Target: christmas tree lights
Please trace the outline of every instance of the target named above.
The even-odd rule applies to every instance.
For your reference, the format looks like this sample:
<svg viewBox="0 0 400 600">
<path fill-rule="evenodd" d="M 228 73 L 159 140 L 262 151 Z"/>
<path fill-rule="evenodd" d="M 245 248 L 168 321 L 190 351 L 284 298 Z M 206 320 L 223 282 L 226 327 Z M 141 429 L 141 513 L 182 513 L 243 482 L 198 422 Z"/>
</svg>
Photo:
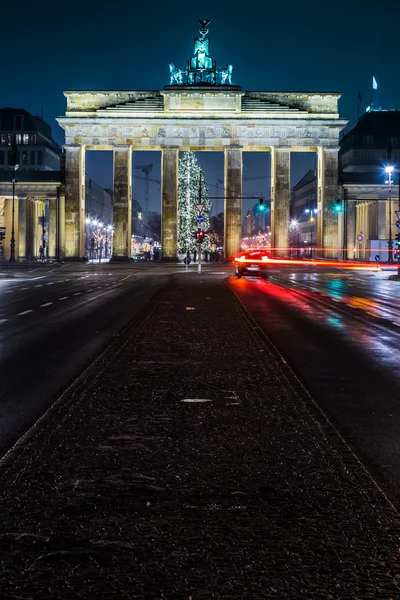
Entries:
<svg viewBox="0 0 400 600">
<path fill-rule="evenodd" d="M 201 225 L 201 229 L 206 232 L 203 243 L 201 245 L 202 251 L 210 252 L 210 239 L 207 233 L 210 226 L 210 219 L 209 217 L 211 205 L 208 199 L 207 189 L 205 185 L 203 171 L 199 166 L 194 152 L 184 152 L 182 156 L 179 160 L 178 185 L 178 252 L 182 253 L 198 251 L 198 245 L 195 235 L 199 227 L 196 218 L 199 214 L 195 204 L 203 203 L 203 209 L 201 213 L 204 219 Z"/>
</svg>

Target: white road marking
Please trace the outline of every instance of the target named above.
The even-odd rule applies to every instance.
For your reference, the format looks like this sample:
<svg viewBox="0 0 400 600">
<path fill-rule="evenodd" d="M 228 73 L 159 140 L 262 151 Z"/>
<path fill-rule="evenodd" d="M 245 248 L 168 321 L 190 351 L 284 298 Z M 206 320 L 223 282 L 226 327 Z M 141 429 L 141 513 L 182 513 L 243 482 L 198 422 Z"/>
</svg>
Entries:
<svg viewBox="0 0 400 600">
<path fill-rule="evenodd" d="M 39 306 L 43 307 L 46 307 L 53 304 L 53 302 L 49 302 L 45 303 Z"/>
<path fill-rule="evenodd" d="M 38 288 L 36 287 L 43 287 L 43 284 L 39 284 L 32 287 Z"/>
<path fill-rule="evenodd" d="M 180 401 L 187 403 L 200 403 L 211 402 L 211 399 L 194 398 L 190 399 L 191 398 L 185 398 L 187 399 L 183 399 Z"/>
<path fill-rule="evenodd" d="M 77 292 L 72 295 L 74 296 L 80 295 L 83 293 L 81 292 Z"/>
<path fill-rule="evenodd" d="M 55 283 L 53 282 L 49 282 L 49 283 L 44 284 L 46 285 L 52 285 Z"/>
<path fill-rule="evenodd" d="M 70 297 L 68 296 L 64 297 L 62 297 L 57 300 L 61 301 L 64 300 Z"/>
<path fill-rule="evenodd" d="M 21 291 L 28 290 L 29 288 L 30 287 L 28 287 L 21 288 Z"/>
<path fill-rule="evenodd" d="M 33 312 L 33 310 L 31 309 L 24 311 L 17 314 L 19 316 L 20 316 Z"/>
<path fill-rule="evenodd" d="M 88 292 L 86 293 L 93 291 L 93 289 L 91 288 L 85 291 Z"/>
<path fill-rule="evenodd" d="M 4 323 L 5 322 L 9 320 L 7 319 L 0 319 L 0 324 Z"/>
<path fill-rule="evenodd" d="M 2 293 L 11 293 L 15 290 L 7 290 L 9 291 L 5 291 Z"/>
</svg>

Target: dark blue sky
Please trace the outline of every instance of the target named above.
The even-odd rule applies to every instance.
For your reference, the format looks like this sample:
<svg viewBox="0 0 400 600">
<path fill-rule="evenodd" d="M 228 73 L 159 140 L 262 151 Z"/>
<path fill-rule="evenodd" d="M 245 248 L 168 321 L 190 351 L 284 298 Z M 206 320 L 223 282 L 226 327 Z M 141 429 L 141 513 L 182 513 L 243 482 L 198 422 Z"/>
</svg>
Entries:
<svg viewBox="0 0 400 600">
<path fill-rule="evenodd" d="M 169 82 L 168 65 L 171 61 L 183 67 L 192 53 L 193 39 L 198 33 L 197 19 L 213 18 L 210 26 L 211 52 L 219 64 L 233 63 L 234 68 L 232 82 L 248 90 L 307 91 L 337 91 L 343 94 L 339 104 L 341 116 L 354 124 L 357 113 L 357 91 L 361 90 L 363 110 L 370 103 L 372 94 L 372 75 L 377 78 L 379 103 L 385 108 L 400 108 L 400 82 L 398 74 L 398 29 L 400 10 L 398 2 L 385 0 L 375 5 L 359 0 L 342 0 L 326 3 L 314 0 L 303 2 L 269 2 L 256 0 L 251 3 L 224 1 L 210 4 L 154 0 L 149 4 L 123 0 L 105 1 L 83 0 L 75 4 L 45 0 L 40 3 L 23 0 L 16 4 L 7 2 L 1 9 L 3 58 L 1 62 L 0 106 L 23 107 L 36 115 L 42 112 L 51 125 L 55 139 L 62 145 L 63 135 L 54 119 L 66 111 L 63 90 L 84 89 L 160 89 Z M 105 155 L 97 161 L 88 159 L 88 172 L 103 185 L 111 186 L 111 158 Z M 222 158 L 211 154 L 200 156 L 210 185 L 223 176 Z M 245 158 L 245 177 L 261 176 L 267 158 L 252 154 L 250 159 Z M 293 161 L 293 184 L 313 162 L 298 155 Z M 247 180 L 244 185 L 244 192 L 259 195 L 266 180 Z M 154 179 L 159 177 L 159 153 L 136 157 L 138 163 L 154 162 Z M 152 184 L 152 202 L 156 209 L 157 184 Z M 142 194 L 139 180 L 137 194 Z"/>
</svg>

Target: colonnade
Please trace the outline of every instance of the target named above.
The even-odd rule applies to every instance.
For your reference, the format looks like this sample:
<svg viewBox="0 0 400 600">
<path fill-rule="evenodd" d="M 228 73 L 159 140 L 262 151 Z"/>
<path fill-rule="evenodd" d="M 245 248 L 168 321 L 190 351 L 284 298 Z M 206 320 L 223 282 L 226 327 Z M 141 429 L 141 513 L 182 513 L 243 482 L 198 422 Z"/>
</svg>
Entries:
<svg viewBox="0 0 400 600">
<path fill-rule="evenodd" d="M 14 222 L 15 256 L 16 260 L 23 261 L 40 257 L 40 246 L 43 246 L 43 227 L 39 219 L 45 215 L 46 245 L 46 256 L 51 260 L 60 260 L 60 237 L 63 226 L 61 211 L 64 199 L 61 190 L 61 185 L 55 186 L 53 192 L 46 194 L 25 194 L 25 184 L 20 185 L 16 184 L 16 191 L 14 199 Z M 0 203 L 3 207 L 0 216 L 0 226 L 5 227 L 6 235 L 2 245 L 3 251 L 1 258 L 7 261 L 10 257 L 10 252 L 12 225 L 12 196 L 7 189 Z M 6 187 L 11 188 L 11 184 Z"/>
<path fill-rule="evenodd" d="M 272 146 L 256 149 L 271 152 L 271 244 L 277 255 L 286 253 L 289 244 L 288 235 L 290 212 L 290 159 L 292 151 L 316 151 L 318 158 L 318 192 L 317 205 L 319 213 L 317 235 L 317 246 L 324 249 L 324 257 L 335 257 L 339 246 L 338 233 L 338 219 L 333 207 L 337 198 L 338 148 L 325 147 L 297 148 Z M 78 260 L 84 257 L 85 177 L 85 150 L 97 148 L 78 144 L 65 146 L 66 158 L 65 204 L 64 226 L 65 230 L 64 255 L 65 260 Z M 130 145 L 113 147 L 113 186 L 114 190 L 113 207 L 114 242 L 113 261 L 130 260 L 132 185 L 132 153 L 136 150 Z M 241 240 L 242 212 L 242 176 L 243 172 L 242 147 L 231 144 L 220 149 L 224 151 L 224 187 L 225 257 L 230 258 L 239 251 Z M 161 147 L 161 217 L 162 259 L 175 261 L 177 252 L 179 151 L 185 149 L 178 146 Z"/>
</svg>

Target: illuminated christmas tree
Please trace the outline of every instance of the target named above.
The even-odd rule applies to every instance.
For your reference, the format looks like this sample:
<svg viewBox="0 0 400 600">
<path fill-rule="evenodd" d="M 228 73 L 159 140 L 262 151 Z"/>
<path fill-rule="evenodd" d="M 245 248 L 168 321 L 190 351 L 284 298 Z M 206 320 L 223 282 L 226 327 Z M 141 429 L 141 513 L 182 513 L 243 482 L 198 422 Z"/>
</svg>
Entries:
<svg viewBox="0 0 400 600">
<path fill-rule="evenodd" d="M 195 234 L 199 227 L 196 218 L 199 214 L 203 215 L 204 220 L 201 225 L 202 231 L 208 232 L 210 225 L 210 220 L 209 216 L 211 205 L 208 199 L 207 189 L 205 185 L 203 171 L 199 166 L 194 152 L 184 152 L 179 161 L 178 184 L 178 251 L 182 253 L 198 251 L 198 245 L 196 241 Z M 210 251 L 210 241 L 207 232 L 201 247 L 203 251 Z M 196 207 L 198 203 L 203 203 L 203 210 L 200 214 Z"/>
</svg>

